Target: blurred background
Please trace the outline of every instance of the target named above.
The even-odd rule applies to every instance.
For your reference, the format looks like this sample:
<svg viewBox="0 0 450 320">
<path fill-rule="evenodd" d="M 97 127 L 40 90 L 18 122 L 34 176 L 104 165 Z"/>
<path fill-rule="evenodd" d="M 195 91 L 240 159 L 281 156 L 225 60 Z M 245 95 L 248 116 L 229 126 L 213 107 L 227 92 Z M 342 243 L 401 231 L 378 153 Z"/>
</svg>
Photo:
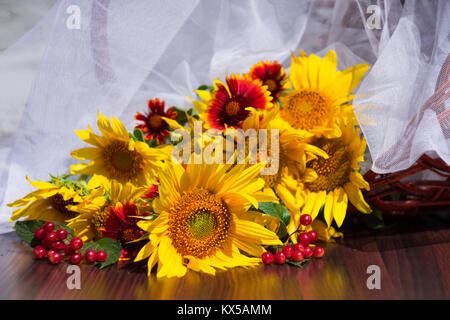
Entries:
<svg viewBox="0 0 450 320">
<path fill-rule="evenodd" d="M 50 9 L 58 0 L 0 0 L 0 53 L 4 51 L 7 47 L 11 45 L 21 37 L 37 23 Z"/>
</svg>

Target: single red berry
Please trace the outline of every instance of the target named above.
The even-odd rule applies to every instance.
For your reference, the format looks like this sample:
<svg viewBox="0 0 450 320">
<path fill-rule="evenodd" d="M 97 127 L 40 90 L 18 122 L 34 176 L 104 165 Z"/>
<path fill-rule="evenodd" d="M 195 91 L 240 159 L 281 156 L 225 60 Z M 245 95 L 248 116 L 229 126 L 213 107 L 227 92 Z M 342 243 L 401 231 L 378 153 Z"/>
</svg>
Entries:
<svg viewBox="0 0 450 320">
<path fill-rule="evenodd" d="M 43 225 L 43 229 L 48 233 L 53 231 L 55 227 L 55 224 L 51 222 L 47 222 Z"/>
<path fill-rule="evenodd" d="M 323 256 L 325 252 L 324 248 L 320 247 L 321 246 L 316 246 L 314 249 L 313 254 L 315 258 L 319 258 L 323 257 Z"/>
<path fill-rule="evenodd" d="M 46 257 L 47 253 L 45 249 L 41 246 L 36 246 L 34 249 L 34 254 L 36 259 L 42 259 Z"/>
<path fill-rule="evenodd" d="M 308 234 L 309 233 L 304 232 L 300 234 L 298 238 L 298 241 L 305 246 L 308 246 L 306 245 L 310 244 L 311 240 Z"/>
<path fill-rule="evenodd" d="M 68 232 L 65 229 L 61 228 L 57 230 L 56 233 L 57 238 L 62 241 L 66 239 L 67 237 Z"/>
<path fill-rule="evenodd" d="M 298 251 L 303 252 L 304 250 L 304 245 L 302 243 L 298 243 L 294 245 L 294 251 Z"/>
<path fill-rule="evenodd" d="M 47 248 L 45 249 L 51 248 L 52 244 L 53 243 L 45 239 L 41 241 L 41 243 L 42 247 Z"/>
<path fill-rule="evenodd" d="M 56 251 L 60 252 L 58 251 L 64 250 L 66 245 L 61 241 L 57 241 L 51 244 L 53 245 L 51 246 L 52 250 Z"/>
<path fill-rule="evenodd" d="M 312 230 L 308 232 L 308 235 L 310 239 L 311 243 L 314 243 L 318 241 L 318 236 L 317 232 L 316 232 Z"/>
<path fill-rule="evenodd" d="M 55 251 L 50 249 L 50 250 L 47 251 L 47 258 L 50 259 L 50 257 Z"/>
<path fill-rule="evenodd" d="M 82 248 L 83 244 L 83 240 L 81 238 L 77 237 L 76 237 L 71 240 L 71 246 L 73 250 L 77 250 Z"/>
<path fill-rule="evenodd" d="M 50 254 L 49 259 L 50 263 L 53 264 L 59 264 L 62 260 L 62 255 L 58 252 L 52 252 L 54 253 Z"/>
<path fill-rule="evenodd" d="M 89 263 L 95 262 L 97 255 L 97 253 L 93 250 L 91 249 L 86 251 L 84 256 L 87 262 L 91 262 Z"/>
<path fill-rule="evenodd" d="M 310 223 L 311 225 L 312 219 L 311 215 L 307 214 L 302 214 L 304 215 L 301 215 L 300 219 L 300 223 L 305 226 L 309 225 Z"/>
<path fill-rule="evenodd" d="M 267 265 L 273 263 L 274 259 L 274 257 L 272 253 L 270 252 L 264 252 L 261 257 L 262 258 L 262 262 Z"/>
<path fill-rule="evenodd" d="M 304 248 L 303 255 L 305 258 L 309 258 L 313 256 L 313 249 L 311 247 L 307 246 Z"/>
<path fill-rule="evenodd" d="M 58 240 L 55 232 L 49 232 L 51 233 L 47 233 L 44 239 L 45 240 L 51 243 L 56 242 Z"/>
<path fill-rule="evenodd" d="M 106 261 L 107 257 L 107 253 L 106 252 L 102 250 L 98 250 L 97 252 L 96 261 L 101 262 L 102 262 Z"/>
<path fill-rule="evenodd" d="M 292 254 L 294 251 L 294 250 L 291 246 L 287 245 L 289 246 L 285 246 L 282 251 L 285 254 L 286 258 L 291 258 Z"/>
<path fill-rule="evenodd" d="M 35 232 L 34 234 L 34 238 L 39 239 L 37 240 L 42 240 L 44 239 L 46 235 L 46 231 L 42 228 L 38 228 Z"/>
<path fill-rule="evenodd" d="M 78 264 L 80 263 L 82 259 L 82 255 L 77 253 L 70 255 L 70 260 L 72 264 Z"/>
<path fill-rule="evenodd" d="M 274 257 L 275 263 L 278 264 L 284 264 L 286 261 L 286 255 L 281 251 L 278 252 L 277 251 Z"/>
<path fill-rule="evenodd" d="M 300 251 L 294 251 L 291 258 L 294 262 L 299 262 L 303 260 L 304 258 L 303 253 Z"/>
</svg>

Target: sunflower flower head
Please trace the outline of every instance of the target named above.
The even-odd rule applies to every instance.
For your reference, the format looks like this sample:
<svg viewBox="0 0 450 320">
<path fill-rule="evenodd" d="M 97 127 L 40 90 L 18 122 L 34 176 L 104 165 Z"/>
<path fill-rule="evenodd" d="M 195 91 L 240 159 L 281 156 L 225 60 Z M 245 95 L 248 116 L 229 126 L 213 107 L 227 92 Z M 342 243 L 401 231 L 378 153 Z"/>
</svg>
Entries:
<svg viewBox="0 0 450 320">
<path fill-rule="evenodd" d="M 361 139 L 359 133 L 359 129 L 355 129 L 355 122 L 338 121 L 342 135 L 338 138 L 318 138 L 313 144 L 322 149 L 328 154 L 328 158 L 314 158 L 307 162 L 302 181 L 302 195 L 305 201 L 301 214 L 309 213 L 315 219 L 322 208 L 324 213 L 324 219 L 329 227 L 334 219 L 338 228 L 342 225 L 347 211 L 348 201 L 350 201 L 356 209 L 363 213 L 370 213 L 371 209 L 364 199 L 362 194 L 361 189 L 369 190 L 370 186 L 359 172 L 360 169 L 359 162 L 363 161 L 366 144 L 363 138 Z M 294 216 L 288 229 L 290 231 L 295 230 L 298 226 L 300 213 Z"/>
<path fill-rule="evenodd" d="M 141 228 L 149 233 L 149 241 L 141 250 L 134 261 L 148 259 L 148 272 L 157 264 L 157 277 L 183 277 L 189 269 L 214 275 L 217 269 L 225 269 L 235 267 L 255 267 L 260 261 L 260 255 L 265 251 L 262 245 L 280 245 L 281 243 L 276 234 L 257 223 L 246 219 L 246 213 L 252 203 L 256 208 L 259 201 L 267 201 L 268 197 L 260 191 L 264 184 L 263 180 L 258 178 L 261 166 L 257 165 L 247 168 L 243 165 L 222 165 L 188 164 L 185 168 L 178 164 L 168 163 L 160 175 L 159 198 L 155 199 L 153 208 L 159 216 L 153 221 L 142 221 L 137 223 Z"/>
<path fill-rule="evenodd" d="M 168 157 L 168 152 L 162 152 L 170 146 L 161 146 L 157 148 L 150 148 L 146 143 L 133 140 L 121 122 L 115 118 L 111 118 L 111 122 L 104 116 L 98 113 L 98 126 L 102 134 L 101 136 L 95 134 L 89 125 L 88 130 L 76 131 L 77 135 L 84 141 L 94 146 L 75 150 L 70 154 L 75 158 L 82 160 L 91 160 L 89 164 L 82 163 L 71 166 L 71 173 L 74 174 L 96 175 L 96 179 L 102 179 L 106 184 L 108 180 L 114 179 L 122 183 L 130 182 L 140 185 L 146 185 L 155 180 L 156 173 L 163 165 L 162 161 Z"/>
<path fill-rule="evenodd" d="M 70 209 L 71 206 L 81 203 L 96 196 L 98 191 L 93 188 L 91 184 L 85 186 L 75 182 L 68 184 L 58 178 L 54 178 L 51 182 L 37 181 L 32 181 L 27 178 L 31 185 L 37 189 L 20 199 L 7 205 L 10 207 L 22 207 L 14 211 L 9 221 L 14 221 L 22 217 L 26 217 L 26 220 L 34 220 L 55 221 L 63 223 L 68 220 L 74 218 L 78 213 Z"/>
<path fill-rule="evenodd" d="M 273 99 L 277 100 L 280 96 L 288 87 L 287 76 L 282 65 L 275 61 L 273 62 L 265 61 L 267 62 L 260 62 L 252 66 L 248 75 L 253 80 L 260 80 L 264 86 L 267 86 L 267 90 L 271 92 L 270 93 Z"/>
<path fill-rule="evenodd" d="M 342 71 L 337 71 L 337 59 L 334 51 L 331 49 L 323 59 L 313 54 L 307 56 L 302 51 L 298 58 L 293 53 L 289 76 L 293 90 L 289 91 L 281 97 L 281 103 L 280 116 L 295 129 L 307 130 L 318 136 L 333 137 L 339 137 L 341 134 L 340 128 L 337 124 L 336 119 L 340 117 L 343 111 L 347 114 L 347 109 L 351 109 L 351 105 L 347 104 L 355 97 L 351 93 L 358 84 L 365 73 L 370 67 L 366 64 L 361 64 Z"/>
<path fill-rule="evenodd" d="M 136 128 L 141 129 L 144 133 L 146 141 L 156 139 L 159 144 L 162 144 L 170 133 L 169 130 L 169 126 L 163 117 L 174 120 L 178 113 L 174 111 L 174 107 L 170 107 L 166 112 L 165 109 L 165 102 L 156 98 L 148 101 L 148 113 L 145 115 L 139 112 L 134 116 L 135 119 L 143 123 L 137 125 Z"/>
<path fill-rule="evenodd" d="M 258 153 L 257 158 L 260 162 L 266 160 L 266 168 L 273 166 L 273 169 L 267 171 L 260 177 L 265 181 L 264 192 L 267 194 L 279 197 L 291 212 L 298 212 L 303 202 L 298 192 L 298 180 L 300 173 L 306 166 L 308 159 L 320 157 L 327 157 L 326 152 L 309 142 L 310 138 L 314 135 L 305 131 L 302 132 L 294 130 L 286 123 L 277 117 L 278 111 L 277 104 L 272 110 L 259 114 L 254 114 L 246 119 L 243 124 L 243 129 L 248 130 L 253 129 L 257 132 L 261 129 L 266 129 L 267 135 L 265 139 L 266 143 L 259 144 L 256 149 Z M 246 140 L 246 155 L 249 159 L 249 140 Z M 272 148 L 272 144 L 276 144 L 277 148 Z M 258 141 L 260 138 L 258 132 Z"/>
</svg>

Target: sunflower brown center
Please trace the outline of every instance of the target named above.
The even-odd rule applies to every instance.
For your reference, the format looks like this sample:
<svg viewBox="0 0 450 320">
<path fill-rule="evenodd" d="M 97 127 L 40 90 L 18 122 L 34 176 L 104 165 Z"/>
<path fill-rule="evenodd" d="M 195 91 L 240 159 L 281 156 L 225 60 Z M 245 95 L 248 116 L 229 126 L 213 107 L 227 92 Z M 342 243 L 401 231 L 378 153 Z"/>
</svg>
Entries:
<svg viewBox="0 0 450 320">
<path fill-rule="evenodd" d="M 296 129 L 308 130 L 323 124 L 325 119 L 329 119 L 330 106 L 326 98 L 320 93 L 314 90 L 303 89 L 303 90 L 294 91 L 287 94 L 283 97 L 280 112 L 281 117 Z"/>
<path fill-rule="evenodd" d="M 163 120 L 160 115 L 153 115 L 149 118 L 148 122 L 151 128 L 152 127 L 154 129 L 158 129 L 162 127 L 163 121 Z"/>
<path fill-rule="evenodd" d="M 105 166 L 109 172 L 112 177 L 121 180 L 130 180 L 136 177 L 143 169 L 143 159 L 141 155 L 135 150 L 129 150 L 127 142 L 123 141 L 115 140 L 103 149 L 103 157 Z"/>
<path fill-rule="evenodd" d="M 319 158 L 311 161 L 307 163 L 307 167 L 315 170 L 318 176 L 318 178 L 312 182 L 306 184 L 306 187 L 313 192 L 318 192 L 324 190 L 328 192 L 342 186 L 349 181 L 349 176 L 351 172 L 351 154 L 341 140 L 337 139 L 320 139 L 317 146 L 323 149 L 329 155 L 329 159 Z"/>
<path fill-rule="evenodd" d="M 225 110 L 228 116 L 233 116 L 237 114 L 240 110 L 240 106 L 239 102 L 233 100 L 229 102 L 228 102 L 225 107 Z"/>
<path fill-rule="evenodd" d="M 182 196 L 180 200 L 176 203 L 169 213 L 169 226 L 168 233 L 174 247 L 182 255 L 191 255 L 200 258 L 210 255 L 215 249 L 220 247 L 227 238 L 230 225 L 231 216 L 227 208 L 219 197 L 202 188 L 195 188 Z"/>
<path fill-rule="evenodd" d="M 57 193 L 49 198 L 52 207 L 56 210 L 63 214 L 67 219 L 75 217 L 78 213 L 68 210 L 66 206 L 78 204 L 74 202 L 73 199 L 65 200 L 61 194 Z"/>
<path fill-rule="evenodd" d="M 278 87 L 276 81 L 275 81 L 271 79 L 267 79 L 266 81 L 265 79 L 264 85 L 266 85 L 267 86 L 269 91 L 275 91 L 277 88 Z"/>
</svg>

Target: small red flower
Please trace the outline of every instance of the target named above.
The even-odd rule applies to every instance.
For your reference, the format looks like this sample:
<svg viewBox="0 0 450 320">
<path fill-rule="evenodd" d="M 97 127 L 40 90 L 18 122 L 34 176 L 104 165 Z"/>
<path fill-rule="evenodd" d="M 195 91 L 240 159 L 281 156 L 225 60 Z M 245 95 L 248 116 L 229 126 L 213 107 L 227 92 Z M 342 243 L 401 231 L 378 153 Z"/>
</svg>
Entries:
<svg viewBox="0 0 450 320">
<path fill-rule="evenodd" d="M 239 77 L 239 75 L 232 75 L 226 78 L 226 86 L 222 84 L 218 85 L 211 104 L 207 111 L 207 119 L 211 127 L 219 130 L 223 130 L 227 127 L 239 128 L 244 120 L 251 114 L 246 108 L 251 107 L 257 109 L 263 110 L 272 106 L 270 92 L 260 85 L 261 82 Z"/>
<path fill-rule="evenodd" d="M 285 84 L 287 80 L 287 77 L 282 65 L 276 62 L 260 62 L 254 65 L 251 69 L 249 73 L 251 79 L 258 79 L 266 86 L 271 93 L 271 95 L 274 99 L 278 99 L 281 93 L 286 89 Z"/>
<path fill-rule="evenodd" d="M 144 235 L 144 231 L 137 226 L 137 222 L 142 220 L 134 216 L 140 216 L 137 206 L 133 203 L 129 202 L 124 204 L 119 204 L 114 207 L 109 207 L 109 214 L 105 222 L 105 225 L 103 229 L 103 236 L 117 240 L 121 243 L 123 251 L 122 253 L 122 257 L 127 258 L 133 257 L 137 254 L 144 243 L 138 242 L 128 243 L 140 238 Z"/>
<path fill-rule="evenodd" d="M 146 140 L 156 139 L 158 143 L 163 143 L 165 139 L 169 134 L 169 125 L 160 117 L 167 117 L 165 118 L 175 119 L 177 115 L 177 111 L 174 111 L 174 107 L 170 107 L 166 112 L 165 109 L 165 102 L 156 98 L 148 101 L 148 105 L 149 111 L 147 115 L 141 114 L 139 111 L 134 117 L 135 119 L 144 123 L 138 125 L 134 128 L 139 128 L 144 132 Z"/>
</svg>

